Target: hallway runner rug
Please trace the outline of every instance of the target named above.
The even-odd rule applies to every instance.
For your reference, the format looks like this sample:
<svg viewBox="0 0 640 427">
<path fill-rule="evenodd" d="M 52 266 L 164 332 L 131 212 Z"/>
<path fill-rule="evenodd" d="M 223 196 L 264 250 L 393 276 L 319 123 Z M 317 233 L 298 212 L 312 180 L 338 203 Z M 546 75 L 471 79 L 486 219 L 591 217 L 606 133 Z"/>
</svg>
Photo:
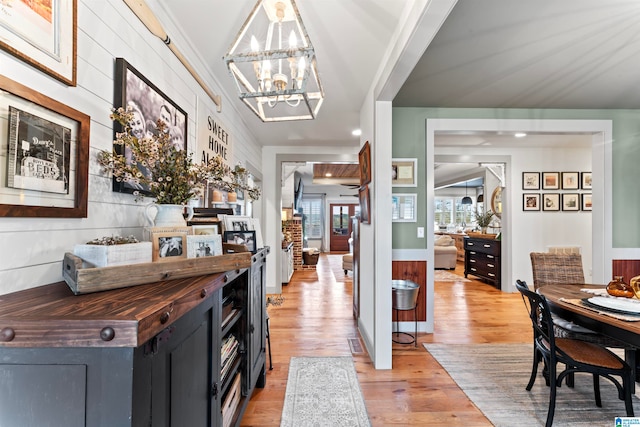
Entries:
<svg viewBox="0 0 640 427">
<path fill-rule="evenodd" d="M 531 373 L 533 352 L 532 345 L 524 344 L 423 344 L 427 350 L 448 373 L 469 398 L 494 425 L 500 427 L 545 426 L 549 400 L 549 390 L 542 376 L 540 363 L 535 384 L 530 392 L 525 389 Z M 600 385 L 603 406 L 599 409 L 595 404 L 592 379 L 591 374 L 576 374 L 574 388 L 568 388 L 564 382 L 557 392 L 554 426 L 615 426 L 614 418 L 618 416 L 626 416 L 624 401 L 617 399 L 617 391 L 614 385 L 607 380 L 601 378 Z M 639 399 L 633 395 L 634 410 L 637 415 L 640 408 Z"/>
<path fill-rule="evenodd" d="M 289 371 L 281 422 L 281 427 L 324 426 L 328 427 L 341 426 L 365 427 L 370 425 L 364 401 L 358 381 L 357 374 L 351 357 L 292 357 L 289 366 Z"/>
</svg>

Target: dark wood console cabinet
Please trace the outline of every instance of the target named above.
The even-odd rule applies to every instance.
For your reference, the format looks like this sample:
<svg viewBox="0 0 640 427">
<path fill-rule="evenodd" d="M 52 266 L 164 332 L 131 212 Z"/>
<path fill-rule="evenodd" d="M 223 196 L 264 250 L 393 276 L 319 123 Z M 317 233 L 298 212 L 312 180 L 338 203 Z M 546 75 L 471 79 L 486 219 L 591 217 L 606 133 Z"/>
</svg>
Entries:
<svg viewBox="0 0 640 427">
<path fill-rule="evenodd" d="M 469 237 L 464 237 L 465 259 L 465 265 L 464 274 L 465 278 L 469 274 L 479 277 L 491 282 L 499 289 L 501 288 L 500 278 L 501 280 L 501 244 L 500 240 Z"/>
<path fill-rule="evenodd" d="M 0 296 L 0 425 L 4 427 L 42 426 L 89 427 L 142 426 L 214 426 L 239 425 L 254 387 L 264 387 L 266 380 L 265 267 L 269 248 L 264 248 L 251 256 L 251 268 L 184 279 L 168 280 L 151 284 L 75 296 L 66 284 L 62 282 Z M 237 352 L 222 375 L 222 345 L 231 334 L 237 339 Z"/>
</svg>

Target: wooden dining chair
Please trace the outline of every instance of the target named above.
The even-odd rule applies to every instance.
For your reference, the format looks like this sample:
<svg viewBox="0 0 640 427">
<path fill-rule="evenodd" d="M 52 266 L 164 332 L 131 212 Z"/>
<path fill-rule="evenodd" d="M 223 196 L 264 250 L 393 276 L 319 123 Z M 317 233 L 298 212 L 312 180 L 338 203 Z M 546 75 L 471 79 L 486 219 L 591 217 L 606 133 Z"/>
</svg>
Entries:
<svg viewBox="0 0 640 427">
<path fill-rule="evenodd" d="M 548 384 L 550 388 L 549 406 L 546 423 L 547 427 L 552 426 L 554 417 L 557 388 L 561 386 L 563 379 L 578 372 L 591 373 L 593 377 L 593 383 L 595 402 L 598 407 L 602 407 L 599 383 L 600 377 L 605 378 L 613 383 L 618 391 L 618 398 L 625 401 L 625 409 L 628 417 L 633 417 L 634 413 L 631 396 L 634 379 L 632 369 L 625 361 L 603 346 L 575 339 L 556 337 L 554 333 L 554 325 L 548 303 L 545 297 L 529 289 L 525 281 L 516 280 L 516 286 L 522 297 L 532 323 L 534 343 L 533 355 L 534 359 L 531 375 L 525 390 L 530 391 L 536 380 L 539 361 L 544 361 L 548 374 Z M 558 373 L 557 369 L 558 363 L 564 364 L 565 368 Z M 620 381 L 614 377 L 620 377 Z"/>
</svg>

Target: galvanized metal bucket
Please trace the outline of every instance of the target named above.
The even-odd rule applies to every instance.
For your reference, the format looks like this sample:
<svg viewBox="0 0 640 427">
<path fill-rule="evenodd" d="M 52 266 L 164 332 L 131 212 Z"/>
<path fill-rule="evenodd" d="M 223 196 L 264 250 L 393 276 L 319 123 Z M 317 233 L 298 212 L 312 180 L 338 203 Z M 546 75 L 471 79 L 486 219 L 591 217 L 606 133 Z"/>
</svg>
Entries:
<svg viewBox="0 0 640 427">
<path fill-rule="evenodd" d="M 416 305 L 419 289 L 419 285 L 409 280 L 392 280 L 392 309 L 405 310 L 413 309 Z"/>
</svg>

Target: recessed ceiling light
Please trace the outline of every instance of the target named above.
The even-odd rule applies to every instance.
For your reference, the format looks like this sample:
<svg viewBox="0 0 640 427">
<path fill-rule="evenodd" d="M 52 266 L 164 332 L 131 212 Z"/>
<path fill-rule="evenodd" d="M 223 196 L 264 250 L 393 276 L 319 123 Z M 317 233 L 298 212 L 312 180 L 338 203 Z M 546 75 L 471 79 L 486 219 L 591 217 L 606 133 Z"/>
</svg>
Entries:
<svg viewBox="0 0 640 427">
<path fill-rule="evenodd" d="M 330 177 L 333 175 L 331 173 L 327 173 L 326 172 L 325 177 Z"/>
<path fill-rule="evenodd" d="M 527 136 L 527 134 L 523 132 L 518 132 L 517 134 L 516 132 L 514 136 L 517 138 L 521 138 Z"/>
<path fill-rule="evenodd" d="M 352 133 L 353 136 L 361 136 L 362 132 L 361 129 L 355 129 L 357 130 L 353 130 Z"/>
</svg>

